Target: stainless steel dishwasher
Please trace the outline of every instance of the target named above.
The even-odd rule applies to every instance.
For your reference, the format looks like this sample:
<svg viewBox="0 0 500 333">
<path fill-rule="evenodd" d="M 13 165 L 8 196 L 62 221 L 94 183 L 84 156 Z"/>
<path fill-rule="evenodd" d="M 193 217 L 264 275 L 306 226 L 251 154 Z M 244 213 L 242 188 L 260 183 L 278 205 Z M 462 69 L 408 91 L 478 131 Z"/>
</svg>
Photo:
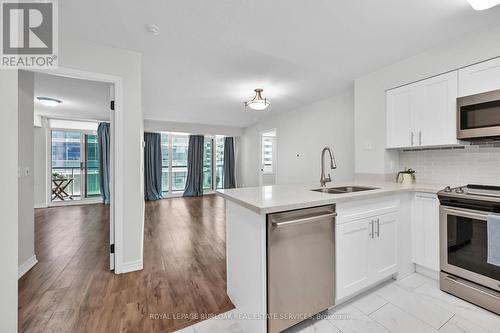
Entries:
<svg viewBox="0 0 500 333">
<path fill-rule="evenodd" d="M 270 214 L 267 217 L 267 291 L 268 333 L 280 332 L 334 305 L 335 299 L 335 222 L 336 214 L 334 205 L 324 206 Z"/>
</svg>

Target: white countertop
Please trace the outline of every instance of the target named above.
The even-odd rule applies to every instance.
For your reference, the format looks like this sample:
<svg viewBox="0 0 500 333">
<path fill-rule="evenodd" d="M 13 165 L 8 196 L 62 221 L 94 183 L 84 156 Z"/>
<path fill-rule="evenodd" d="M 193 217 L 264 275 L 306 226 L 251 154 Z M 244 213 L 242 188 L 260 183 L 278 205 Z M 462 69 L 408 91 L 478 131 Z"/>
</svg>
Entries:
<svg viewBox="0 0 500 333">
<path fill-rule="evenodd" d="M 365 186 L 376 187 L 379 189 L 356 192 L 339 194 L 333 194 L 310 191 L 321 187 L 315 185 L 278 185 L 217 190 L 217 194 L 228 200 L 232 201 L 260 214 L 264 214 L 336 203 L 360 199 L 365 199 L 390 194 L 406 192 L 417 192 L 436 193 L 446 186 L 442 184 L 412 184 L 404 185 L 393 182 L 388 182 L 352 181 L 350 182 L 329 183 L 326 187 L 349 186 Z"/>
</svg>

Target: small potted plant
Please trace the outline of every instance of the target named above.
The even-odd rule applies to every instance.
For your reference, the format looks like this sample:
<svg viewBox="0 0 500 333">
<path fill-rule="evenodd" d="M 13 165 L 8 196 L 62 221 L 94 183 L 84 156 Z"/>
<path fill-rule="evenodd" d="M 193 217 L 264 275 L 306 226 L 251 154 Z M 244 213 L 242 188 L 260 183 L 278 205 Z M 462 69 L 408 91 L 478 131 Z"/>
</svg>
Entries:
<svg viewBox="0 0 500 333">
<path fill-rule="evenodd" d="M 413 183 L 416 181 L 416 177 L 415 175 L 416 171 L 410 168 L 406 168 L 402 171 L 398 172 L 396 179 L 397 182 L 399 183 L 408 184 Z"/>
</svg>

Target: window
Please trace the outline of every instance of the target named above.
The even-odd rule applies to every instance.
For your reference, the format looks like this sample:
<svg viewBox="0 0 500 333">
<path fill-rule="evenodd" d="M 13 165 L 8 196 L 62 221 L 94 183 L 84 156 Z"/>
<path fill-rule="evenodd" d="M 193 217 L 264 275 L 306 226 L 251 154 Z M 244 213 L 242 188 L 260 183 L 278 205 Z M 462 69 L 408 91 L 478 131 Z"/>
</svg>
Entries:
<svg viewBox="0 0 500 333">
<path fill-rule="evenodd" d="M 51 197 L 53 201 L 76 200 L 100 196 L 99 155 L 99 151 L 96 133 L 92 131 L 72 130 L 64 130 L 54 129 L 51 133 L 51 186 L 52 190 Z"/>
<path fill-rule="evenodd" d="M 216 189 L 222 189 L 223 187 L 224 175 L 224 137 L 222 136 L 216 136 L 215 141 L 216 148 L 215 149 L 215 165 L 216 165 L 215 169 Z"/>
<path fill-rule="evenodd" d="M 187 162 L 189 134 L 162 132 L 161 137 L 162 167 L 162 191 L 164 195 L 182 192 L 185 188 L 187 176 Z M 224 136 L 205 136 L 204 140 L 203 159 L 203 190 L 208 191 L 223 188 L 224 149 Z"/>
<path fill-rule="evenodd" d="M 162 193 L 165 193 L 164 194 L 169 192 L 169 164 L 170 166 L 169 157 L 169 135 L 166 133 L 161 133 L 161 143 L 162 165 Z"/>
<path fill-rule="evenodd" d="M 213 162 L 212 163 L 213 157 L 213 138 L 209 137 L 205 137 L 204 140 L 203 163 L 203 189 L 210 190 L 212 189 L 212 184 L 213 170 L 212 166 Z"/>
</svg>

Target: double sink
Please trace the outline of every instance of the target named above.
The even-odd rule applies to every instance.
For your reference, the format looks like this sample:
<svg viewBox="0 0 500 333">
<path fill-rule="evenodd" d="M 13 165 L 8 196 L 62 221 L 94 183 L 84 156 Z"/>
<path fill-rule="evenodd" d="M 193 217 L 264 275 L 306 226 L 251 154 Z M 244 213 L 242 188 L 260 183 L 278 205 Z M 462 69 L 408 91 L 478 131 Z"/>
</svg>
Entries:
<svg viewBox="0 0 500 333">
<path fill-rule="evenodd" d="M 311 190 L 312 191 L 324 193 L 335 194 L 341 194 L 357 192 L 363 191 L 374 190 L 379 189 L 375 187 L 355 186 L 341 186 L 339 187 L 323 188 Z"/>
</svg>

